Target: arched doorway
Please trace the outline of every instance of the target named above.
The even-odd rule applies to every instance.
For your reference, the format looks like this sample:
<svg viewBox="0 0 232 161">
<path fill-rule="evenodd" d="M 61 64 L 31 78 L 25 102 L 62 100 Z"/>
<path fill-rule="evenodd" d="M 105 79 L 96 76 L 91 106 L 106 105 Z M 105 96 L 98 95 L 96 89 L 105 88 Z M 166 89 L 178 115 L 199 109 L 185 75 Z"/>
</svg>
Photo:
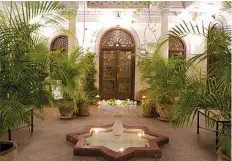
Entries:
<svg viewBox="0 0 232 161">
<path fill-rule="evenodd" d="M 183 41 L 183 40 L 176 38 L 174 39 L 170 39 L 169 42 L 169 58 L 171 57 L 180 56 L 184 58 L 186 57 L 186 47 Z"/>
<path fill-rule="evenodd" d="M 68 36 L 64 35 L 60 35 L 56 37 L 52 40 L 50 47 L 50 51 L 62 50 L 60 51 L 62 52 L 68 52 Z"/>
<path fill-rule="evenodd" d="M 116 27 L 118 28 L 113 28 L 104 33 L 101 39 L 100 43 L 99 66 L 99 84 L 101 99 L 109 99 L 113 98 L 120 99 L 134 99 L 134 90 L 135 68 L 135 42 L 133 37 L 130 32 L 122 28 Z"/>
</svg>

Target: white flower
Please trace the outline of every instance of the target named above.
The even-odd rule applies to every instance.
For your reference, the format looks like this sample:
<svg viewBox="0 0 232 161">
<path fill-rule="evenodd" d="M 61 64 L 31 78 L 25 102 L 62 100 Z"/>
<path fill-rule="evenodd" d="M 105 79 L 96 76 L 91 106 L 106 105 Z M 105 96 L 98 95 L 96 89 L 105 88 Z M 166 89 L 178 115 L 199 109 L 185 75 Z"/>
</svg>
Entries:
<svg viewBox="0 0 232 161">
<path fill-rule="evenodd" d="M 107 105 L 107 101 L 103 100 L 101 101 L 101 105 Z"/>
<path fill-rule="evenodd" d="M 117 100 L 115 101 L 116 105 L 119 105 L 123 102 L 121 100 Z"/>
</svg>

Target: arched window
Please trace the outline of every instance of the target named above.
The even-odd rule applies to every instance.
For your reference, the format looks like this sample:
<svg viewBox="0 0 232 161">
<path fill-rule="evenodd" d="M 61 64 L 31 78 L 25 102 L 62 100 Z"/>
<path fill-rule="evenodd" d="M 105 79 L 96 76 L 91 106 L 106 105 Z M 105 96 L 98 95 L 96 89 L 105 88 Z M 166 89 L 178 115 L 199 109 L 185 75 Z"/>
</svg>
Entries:
<svg viewBox="0 0 232 161">
<path fill-rule="evenodd" d="M 181 39 L 177 39 L 177 38 L 175 39 L 170 39 L 169 42 L 169 58 L 172 57 L 178 56 L 182 56 L 184 59 L 186 56 L 186 48 L 184 43 Z"/>
<path fill-rule="evenodd" d="M 60 35 L 58 36 L 53 39 L 51 43 L 50 50 L 53 51 L 58 50 L 58 49 L 62 51 L 60 52 L 68 52 L 68 37 L 65 35 Z"/>
</svg>

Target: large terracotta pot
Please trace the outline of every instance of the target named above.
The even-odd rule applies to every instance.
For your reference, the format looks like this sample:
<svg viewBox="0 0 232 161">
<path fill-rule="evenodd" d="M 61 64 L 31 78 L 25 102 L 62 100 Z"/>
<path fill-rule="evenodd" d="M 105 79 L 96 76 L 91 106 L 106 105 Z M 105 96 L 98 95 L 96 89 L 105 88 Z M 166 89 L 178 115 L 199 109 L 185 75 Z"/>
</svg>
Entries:
<svg viewBox="0 0 232 161">
<path fill-rule="evenodd" d="M 73 101 L 67 101 L 61 100 L 63 101 L 60 101 L 56 103 L 59 110 L 61 116 L 59 117 L 62 118 L 73 118 L 73 112 L 74 108 Z"/>
<path fill-rule="evenodd" d="M 159 115 L 158 119 L 162 121 L 170 121 L 172 116 L 171 117 L 173 106 L 173 104 L 163 104 L 157 103 L 157 111 Z"/>
<path fill-rule="evenodd" d="M 143 116 L 148 117 L 152 117 L 153 115 L 153 110 L 149 108 L 145 107 L 142 107 Z"/>
<path fill-rule="evenodd" d="M 84 104 L 79 106 L 78 107 L 78 114 L 81 116 L 89 116 L 90 115 L 89 110 L 89 105 L 88 104 Z"/>
<path fill-rule="evenodd" d="M 230 158 L 222 153 L 222 149 L 220 147 L 217 152 L 218 156 L 218 157 L 217 161 L 231 161 L 231 158 Z"/>
<path fill-rule="evenodd" d="M 0 141 L 0 161 L 17 161 L 17 146 L 14 142 L 8 141 Z"/>
<path fill-rule="evenodd" d="M 147 99 L 143 99 L 145 100 L 142 100 L 141 105 L 143 116 L 148 117 L 156 116 L 155 115 L 155 110 L 156 112 L 155 108 L 156 109 L 155 105 L 152 100 Z"/>
</svg>

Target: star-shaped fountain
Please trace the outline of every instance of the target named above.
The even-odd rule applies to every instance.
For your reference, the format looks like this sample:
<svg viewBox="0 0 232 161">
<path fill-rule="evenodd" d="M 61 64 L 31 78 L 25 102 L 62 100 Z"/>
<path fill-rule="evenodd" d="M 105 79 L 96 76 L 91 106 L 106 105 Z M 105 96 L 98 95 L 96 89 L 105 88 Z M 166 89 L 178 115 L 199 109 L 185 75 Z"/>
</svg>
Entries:
<svg viewBox="0 0 232 161">
<path fill-rule="evenodd" d="M 86 126 L 84 130 L 79 132 L 74 133 L 70 133 L 66 135 L 66 140 L 75 144 L 74 151 L 74 155 L 79 156 L 91 156 L 102 157 L 107 160 L 112 161 L 124 161 L 134 157 L 155 158 L 161 158 L 161 151 L 159 147 L 160 146 L 169 142 L 169 138 L 165 136 L 151 132 L 146 126 L 128 126 L 124 125 L 124 130 L 122 136 L 116 136 L 112 131 L 112 124 L 108 125 L 102 126 Z"/>
</svg>

